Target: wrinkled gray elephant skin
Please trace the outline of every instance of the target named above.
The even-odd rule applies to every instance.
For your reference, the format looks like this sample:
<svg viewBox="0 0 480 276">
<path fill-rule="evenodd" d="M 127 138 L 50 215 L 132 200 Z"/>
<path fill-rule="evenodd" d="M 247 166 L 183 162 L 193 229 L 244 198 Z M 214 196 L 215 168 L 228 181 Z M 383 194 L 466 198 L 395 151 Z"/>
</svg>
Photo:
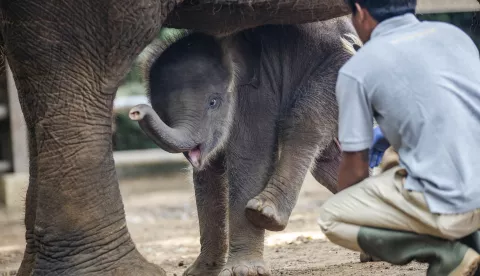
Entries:
<svg viewBox="0 0 480 276">
<path fill-rule="evenodd" d="M 347 14 L 347 10 L 342 0 L 267 1 L 263 0 L 218 0 L 213 5 L 211 0 L 161 0 L 122 0 L 108 1 L 86 0 L 0 0 L 0 74 L 4 69 L 4 56 L 11 67 L 28 131 L 30 163 L 30 179 L 26 199 L 25 221 L 26 229 L 26 248 L 18 275 L 166 275 L 162 269 L 149 262 L 139 254 L 130 236 L 126 223 L 123 205 L 115 171 L 112 148 L 112 108 L 116 90 L 137 56 L 155 37 L 163 23 L 167 21 L 170 26 L 185 28 L 198 22 L 203 31 L 224 33 L 269 22 L 297 21 L 325 19 Z M 222 19 L 227 10 L 234 11 L 227 25 Z"/>
<path fill-rule="evenodd" d="M 322 22 L 298 25 L 273 25 L 258 27 L 220 38 L 196 32 L 185 32 L 156 48 L 145 67 L 151 106 L 141 104 L 130 111 L 130 119 L 137 120 L 147 135 L 168 152 L 183 153 L 192 165 L 201 237 L 201 252 L 195 263 L 186 271 L 185 275 L 215 275 L 219 270 L 221 275 L 270 275 L 270 270 L 263 260 L 264 230 L 280 231 L 285 228 L 309 168 L 317 180 L 331 191 L 336 192 L 337 173 L 341 153 L 336 141 L 338 108 L 335 96 L 335 88 L 338 70 L 353 55 L 352 44 L 344 43 L 354 31 L 348 18 L 342 17 Z"/>
<path fill-rule="evenodd" d="M 348 14 L 350 11 L 344 0 L 318 0 L 314 1 L 310 0 L 281 1 L 261 0 L 227 0 L 223 1 L 211 0 L 185 0 L 180 4 L 169 14 L 164 23 L 166 27 L 180 28 L 194 30 L 213 35 L 220 35 L 231 34 L 246 29 L 267 24 L 297 24 L 321 21 L 342 16 Z"/>
</svg>

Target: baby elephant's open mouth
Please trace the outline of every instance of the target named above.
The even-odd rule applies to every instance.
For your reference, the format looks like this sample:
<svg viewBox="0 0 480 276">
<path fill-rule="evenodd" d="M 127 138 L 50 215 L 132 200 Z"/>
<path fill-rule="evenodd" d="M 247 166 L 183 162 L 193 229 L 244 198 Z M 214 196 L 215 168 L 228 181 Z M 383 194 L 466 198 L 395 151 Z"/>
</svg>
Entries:
<svg viewBox="0 0 480 276">
<path fill-rule="evenodd" d="M 197 145 L 196 147 L 192 149 L 187 152 L 183 152 L 184 155 L 187 159 L 192 165 L 193 167 L 198 168 L 200 167 L 201 163 L 201 154 L 200 145 Z"/>
</svg>

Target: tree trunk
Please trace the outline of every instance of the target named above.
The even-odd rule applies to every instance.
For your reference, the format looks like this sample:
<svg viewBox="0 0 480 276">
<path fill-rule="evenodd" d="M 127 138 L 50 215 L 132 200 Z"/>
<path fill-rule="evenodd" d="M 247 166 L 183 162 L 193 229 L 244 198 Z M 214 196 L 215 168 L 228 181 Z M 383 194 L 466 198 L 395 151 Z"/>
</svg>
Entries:
<svg viewBox="0 0 480 276">
<path fill-rule="evenodd" d="M 168 16 L 164 25 L 165 27 L 189 29 L 205 32 L 211 34 L 227 34 L 245 29 L 267 24 L 298 24 L 325 20 L 349 14 L 350 10 L 343 0 L 279 0 L 275 3 L 270 0 L 186 0 L 177 6 Z"/>
</svg>

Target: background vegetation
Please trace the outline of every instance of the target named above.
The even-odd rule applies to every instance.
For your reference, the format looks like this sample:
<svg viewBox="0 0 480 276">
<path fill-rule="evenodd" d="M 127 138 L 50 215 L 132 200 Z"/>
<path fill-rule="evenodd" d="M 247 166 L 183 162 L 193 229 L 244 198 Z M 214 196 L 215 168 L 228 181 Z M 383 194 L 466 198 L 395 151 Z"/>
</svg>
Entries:
<svg viewBox="0 0 480 276">
<path fill-rule="evenodd" d="M 114 138 L 115 150 L 121 150 L 144 149 L 157 147 L 140 129 L 137 123 L 130 121 L 126 112 L 121 112 L 117 114 L 116 122 L 117 124 L 117 130 Z M 468 12 L 470 13 L 454 13 L 432 14 L 416 15 L 421 20 L 440 21 L 453 24 L 465 31 L 473 40 L 480 49 L 480 13 Z M 133 66 L 118 91 L 117 97 L 121 97 L 137 95 L 145 95 L 146 93 L 137 62 Z M 164 39 L 168 36 L 173 34 L 177 30 L 164 28 L 158 35 L 158 39 Z"/>
</svg>

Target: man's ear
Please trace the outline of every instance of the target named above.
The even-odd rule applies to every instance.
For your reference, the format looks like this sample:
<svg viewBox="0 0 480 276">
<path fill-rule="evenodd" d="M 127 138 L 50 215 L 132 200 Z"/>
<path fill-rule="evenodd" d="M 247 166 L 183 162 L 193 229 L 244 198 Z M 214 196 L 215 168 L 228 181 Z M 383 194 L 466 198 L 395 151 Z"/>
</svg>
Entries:
<svg viewBox="0 0 480 276">
<path fill-rule="evenodd" d="M 355 3 L 355 7 L 357 15 L 356 15 L 361 23 L 363 21 L 365 20 L 365 10 L 359 5 L 361 4 Z"/>
</svg>

